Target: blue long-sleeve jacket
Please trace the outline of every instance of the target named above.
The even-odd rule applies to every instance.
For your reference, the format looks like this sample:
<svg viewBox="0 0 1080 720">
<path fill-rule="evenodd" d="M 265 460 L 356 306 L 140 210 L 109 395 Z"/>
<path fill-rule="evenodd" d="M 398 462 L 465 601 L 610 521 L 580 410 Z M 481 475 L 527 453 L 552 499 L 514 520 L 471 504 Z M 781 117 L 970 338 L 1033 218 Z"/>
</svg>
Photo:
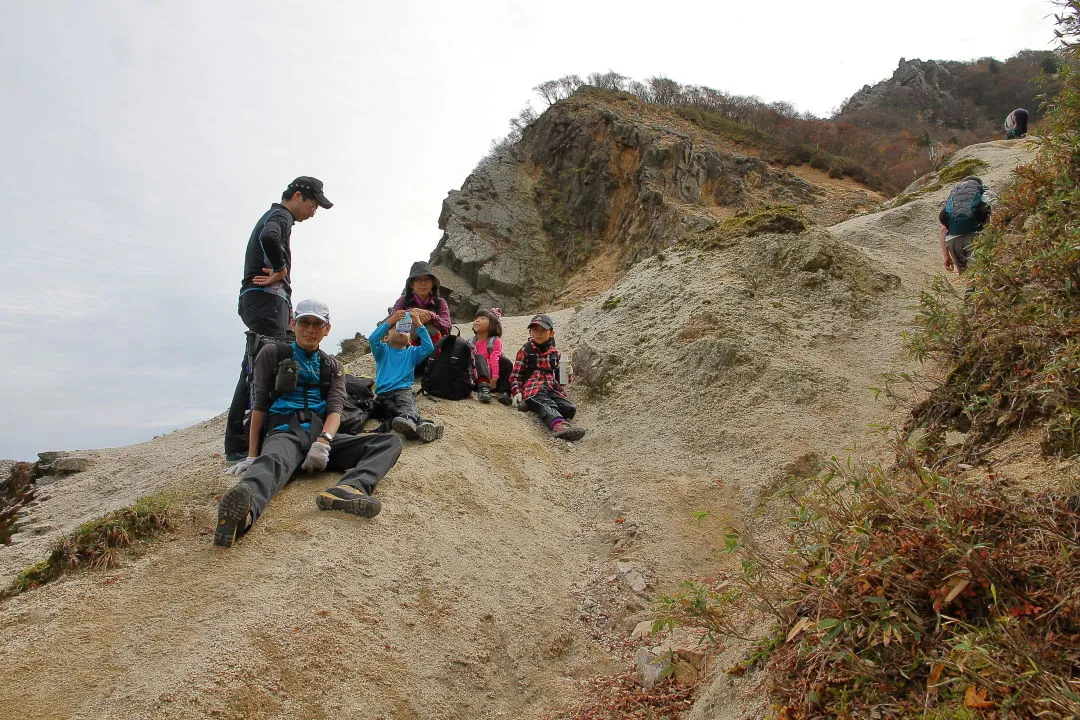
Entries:
<svg viewBox="0 0 1080 720">
<path fill-rule="evenodd" d="M 378 325 L 370 337 L 369 343 L 376 363 L 375 393 L 383 393 L 398 389 L 411 387 L 414 380 L 415 368 L 434 351 L 434 345 L 426 328 L 422 326 L 418 327 L 419 346 L 408 346 L 397 350 L 382 341 L 390 327 L 388 323 L 384 322 Z"/>
</svg>

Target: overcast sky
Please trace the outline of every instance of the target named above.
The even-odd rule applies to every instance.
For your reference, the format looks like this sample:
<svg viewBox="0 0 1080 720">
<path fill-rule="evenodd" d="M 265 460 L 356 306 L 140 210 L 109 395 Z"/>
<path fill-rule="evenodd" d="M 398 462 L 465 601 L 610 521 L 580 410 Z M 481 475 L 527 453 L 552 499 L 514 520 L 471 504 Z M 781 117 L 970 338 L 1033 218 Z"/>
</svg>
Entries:
<svg viewBox="0 0 1080 720">
<path fill-rule="evenodd" d="M 610 69 L 641 81 L 653 75 L 793 104 L 824 117 L 859 88 L 890 76 L 900 58 L 963 60 L 1053 47 L 1053 3 L 991 1 L 772 3 L 638 2 L 340 2 L 111 0 L 4 2 L 1 35 L 0 190 L 8 215 L 2 242 L 5 270 L 0 292 L 0 345 L 3 355 L 0 457 L 31 459 L 39 451 L 129 444 L 211 417 L 227 407 L 239 368 L 243 327 L 235 312 L 244 247 L 254 223 L 295 175 L 319 176 L 336 206 L 293 228 L 294 299 L 317 296 L 332 307 L 332 349 L 342 337 L 370 330 L 401 288 L 411 260 L 426 259 L 440 237 L 436 222 L 447 190 L 457 188 L 525 103 L 545 107 L 530 89 L 543 80 Z"/>
</svg>

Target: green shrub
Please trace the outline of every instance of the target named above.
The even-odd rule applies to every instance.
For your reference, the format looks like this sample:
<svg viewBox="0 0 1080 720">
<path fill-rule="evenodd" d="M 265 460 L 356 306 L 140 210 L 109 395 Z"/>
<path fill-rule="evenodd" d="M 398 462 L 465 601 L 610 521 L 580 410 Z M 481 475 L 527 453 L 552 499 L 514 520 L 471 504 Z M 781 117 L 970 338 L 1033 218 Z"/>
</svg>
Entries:
<svg viewBox="0 0 1080 720">
<path fill-rule="evenodd" d="M 756 656 L 766 666 L 772 696 L 784 718 L 841 717 L 919 717 L 993 708 L 1016 717 L 1071 717 L 1080 710 L 1080 698 L 1069 684 L 1080 664 L 1080 564 L 1077 559 L 1080 524 L 1080 489 L 1034 495 L 1018 494 L 992 481 L 957 483 L 923 468 L 906 448 L 893 475 L 876 468 L 861 472 L 835 462 L 808 494 L 797 499 L 789 521 L 789 549 L 780 553 L 766 551 L 749 536 L 729 530 L 724 550 L 739 559 L 739 568 L 707 586 L 691 584 L 678 593 L 660 598 L 658 628 L 680 625 L 703 628 L 720 637 L 739 635 L 747 609 L 773 617 L 777 631 Z"/>
</svg>

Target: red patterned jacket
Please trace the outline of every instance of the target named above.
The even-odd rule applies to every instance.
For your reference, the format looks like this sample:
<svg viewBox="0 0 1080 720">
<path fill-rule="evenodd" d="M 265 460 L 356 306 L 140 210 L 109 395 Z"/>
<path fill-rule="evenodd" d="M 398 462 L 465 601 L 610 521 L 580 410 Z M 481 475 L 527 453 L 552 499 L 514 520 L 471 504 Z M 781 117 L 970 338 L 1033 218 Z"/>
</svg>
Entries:
<svg viewBox="0 0 1080 720">
<path fill-rule="evenodd" d="M 563 387 L 558 381 L 557 372 L 561 358 L 559 351 L 555 348 L 553 340 L 549 341 L 544 348 L 540 348 L 531 339 L 517 352 L 513 368 L 509 380 L 512 396 L 521 393 L 524 399 L 534 396 L 544 387 L 561 396 L 567 397 Z M 535 356 L 535 369 L 530 370 L 529 354 Z"/>
</svg>

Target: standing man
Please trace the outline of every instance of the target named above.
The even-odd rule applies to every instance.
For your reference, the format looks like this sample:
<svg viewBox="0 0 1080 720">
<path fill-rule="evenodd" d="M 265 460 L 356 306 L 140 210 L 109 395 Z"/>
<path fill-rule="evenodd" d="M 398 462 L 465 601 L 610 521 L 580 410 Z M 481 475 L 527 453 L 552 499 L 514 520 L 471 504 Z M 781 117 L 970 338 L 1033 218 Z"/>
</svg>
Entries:
<svg viewBox="0 0 1080 720">
<path fill-rule="evenodd" d="M 974 237 L 981 231 L 990 218 L 991 208 L 986 199 L 986 190 L 980 177 L 968 176 L 961 181 L 951 192 L 943 208 L 939 214 L 939 222 L 941 226 L 939 240 L 946 271 L 961 274 L 966 270 L 971 257 Z"/>
<path fill-rule="evenodd" d="M 261 335 L 284 338 L 288 335 L 291 311 L 291 253 L 290 238 L 293 224 L 313 217 L 319 207 L 330 209 L 333 205 L 324 194 L 322 181 L 310 176 L 301 176 L 292 181 L 282 194 L 281 202 L 272 204 L 255 225 L 247 244 L 243 276 L 237 312 L 249 330 Z M 244 427 L 244 417 L 249 404 L 247 373 L 248 351 L 245 357 L 229 411 L 224 443 L 227 461 L 237 461 L 246 457 L 248 439 Z"/>
<path fill-rule="evenodd" d="M 395 464 L 403 447 L 400 438 L 392 433 L 365 433 L 354 436 L 338 432 L 346 393 L 344 368 L 340 360 L 321 350 L 319 344 L 330 333 L 330 313 L 327 304 L 311 299 L 298 302 L 292 326 L 296 339 L 290 344 L 269 343 L 259 351 L 254 368 L 254 400 L 247 457 L 227 470 L 228 474 L 244 477 L 221 496 L 214 544 L 229 548 L 258 520 L 271 498 L 285 486 L 297 470 L 316 472 L 331 470 L 345 473 L 336 484 L 315 496 L 317 508 L 324 510 L 337 510 L 367 518 L 377 516 L 382 504 L 372 494 L 377 484 Z"/>
</svg>

